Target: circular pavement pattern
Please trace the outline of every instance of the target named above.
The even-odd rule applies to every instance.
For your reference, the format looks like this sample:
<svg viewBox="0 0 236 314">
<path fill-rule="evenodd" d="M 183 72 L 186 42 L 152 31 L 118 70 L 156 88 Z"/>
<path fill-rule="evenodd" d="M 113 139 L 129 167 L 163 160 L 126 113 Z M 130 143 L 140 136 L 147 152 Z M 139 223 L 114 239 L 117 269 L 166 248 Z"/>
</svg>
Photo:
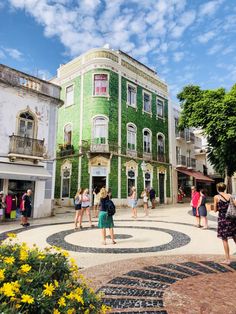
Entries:
<svg viewBox="0 0 236 314">
<path fill-rule="evenodd" d="M 75 232 L 74 230 L 67 230 L 58 232 L 51 235 L 47 238 L 47 242 L 51 245 L 59 246 L 66 250 L 77 252 L 96 253 L 111 253 L 115 254 L 126 253 L 138 253 L 157 252 L 175 249 L 187 245 L 192 239 L 187 235 L 181 232 L 168 229 L 154 227 L 128 226 L 117 226 L 117 228 L 125 228 L 127 233 L 127 229 L 139 230 L 146 231 L 146 230 L 166 233 L 171 236 L 171 240 L 167 243 L 162 244 L 154 246 L 146 247 L 137 247 L 111 248 L 103 247 L 105 248 L 83 246 L 70 243 L 65 240 L 65 236 L 66 237 Z M 84 232 L 89 230 L 93 230 L 96 228 L 90 229 L 92 228 L 83 228 L 80 232 Z"/>
</svg>

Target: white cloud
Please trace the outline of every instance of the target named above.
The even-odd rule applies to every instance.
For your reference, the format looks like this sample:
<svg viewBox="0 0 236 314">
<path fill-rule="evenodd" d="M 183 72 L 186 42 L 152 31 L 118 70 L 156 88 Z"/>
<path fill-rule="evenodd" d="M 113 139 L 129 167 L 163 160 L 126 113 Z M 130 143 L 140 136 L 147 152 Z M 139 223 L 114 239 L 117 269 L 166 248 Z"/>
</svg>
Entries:
<svg viewBox="0 0 236 314">
<path fill-rule="evenodd" d="M 1 50 L 0 51 L 0 59 L 4 59 L 6 57 L 5 53 Z"/>
<path fill-rule="evenodd" d="M 208 49 L 207 54 L 209 55 L 213 55 L 220 51 L 220 49 L 221 51 L 223 47 L 222 44 L 216 44 L 214 45 L 210 48 Z"/>
<path fill-rule="evenodd" d="M 4 48 L 4 49 L 8 54 L 10 57 L 18 61 L 22 60 L 23 56 L 23 55 L 18 49 L 12 48 Z"/>
<path fill-rule="evenodd" d="M 208 32 L 198 36 L 197 38 L 200 43 L 206 43 L 217 35 L 216 34 L 214 31 L 210 31 Z"/>
<path fill-rule="evenodd" d="M 199 11 L 200 16 L 211 16 L 215 14 L 215 13 L 223 2 L 225 1 L 223 0 L 216 0 L 214 1 L 210 1 L 200 6 Z"/>
<path fill-rule="evenodd" d="M 172 32 L 172 37 L 177 38 L 181 37 L 183 33 L 194 21 L 196 17 L 196 12 L 194 11 L 187 11 L 189 12 L 184 12 L 180 18 L 179 21 L 175 27 L 173 27 Z"/>
<path fill-rule="evenodd" d="M 179 62 L 183 59 L 184 55 L 184 52 L 176 52 L 173 54 L 173 58 L 175 62 Z"/>
</svg>

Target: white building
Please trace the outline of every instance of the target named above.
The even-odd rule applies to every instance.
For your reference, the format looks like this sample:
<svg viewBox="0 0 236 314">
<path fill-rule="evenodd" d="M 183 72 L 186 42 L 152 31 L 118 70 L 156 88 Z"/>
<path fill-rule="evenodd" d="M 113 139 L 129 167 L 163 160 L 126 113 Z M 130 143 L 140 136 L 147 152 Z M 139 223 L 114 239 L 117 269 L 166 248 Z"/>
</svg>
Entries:
<svg viewBox="0 0 236 314">
<path fill-rule="evenodd" d="M 186 129 L 185 128 L 183 132 L 178 130 L 178 123 L 180 112 L 180 110 L 172 107 L 170 117 L 169 116 L 170 122 L 170 161 L 172 165 L 172 173 L 173 201 L 174 203 L 178 201 L 178 188 L 181 186 L 187 196 L 190 196 L 191 186 L 194 185 L 205 188 L 213 182 L 213 180 L 207 176 L 206 155 L 206 150 L 202 146 L 202 141 L 201 136 L 198 131 L 197 131 L 192 128 Z"/>
<path fill-rule="evenodd" d="M 59 99 L 60 95 L 60 87 L 53 84 L 0 64 L 0 111 L 1 109 L 0 122 L 1 126 L 0 131 L 0 190 L 4 191 L 5 195 L 9 196 L 7 212 L 12 211 L 20 204 L 20 198 L 27 189 L 32 189 L 33 193 L 33 211 L 32 215 L 34 218 L 47 216 L 51 215 L 52 203 L 54 196 L 55 149 L 56 135 L 57 107 L 62 103 Z M 16 197 L 19 203 L 15 204 L 11 199 Z"/>
</svg>

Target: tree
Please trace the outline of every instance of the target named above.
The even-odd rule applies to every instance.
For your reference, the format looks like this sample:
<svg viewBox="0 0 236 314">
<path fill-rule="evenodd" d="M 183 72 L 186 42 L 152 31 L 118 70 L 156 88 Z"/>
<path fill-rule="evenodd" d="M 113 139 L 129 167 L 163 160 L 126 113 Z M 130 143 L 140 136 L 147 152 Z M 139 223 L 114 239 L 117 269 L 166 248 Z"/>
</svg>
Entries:
<svg viewBox="0 0 236 314">
<path fill-rule="evenodd" d="M 231 181 L 229 178 L 236 172 L 236 83 L 228 93 L 222 88 L 214 90 L 203 90 L 198 86 L 189 85 L 184 87 L 182 91 L 177 96 L 180 102 L 182 110 L 179 123 L 179 128 L 190 127 L 201 128 L 208 141 L 208 158 L 213 166 L 223 177 L 227 177 L 227 183 Z M 227 191 L 231 192 L 231 188 L 230 184 L 227 184 Z"/>
</svg>

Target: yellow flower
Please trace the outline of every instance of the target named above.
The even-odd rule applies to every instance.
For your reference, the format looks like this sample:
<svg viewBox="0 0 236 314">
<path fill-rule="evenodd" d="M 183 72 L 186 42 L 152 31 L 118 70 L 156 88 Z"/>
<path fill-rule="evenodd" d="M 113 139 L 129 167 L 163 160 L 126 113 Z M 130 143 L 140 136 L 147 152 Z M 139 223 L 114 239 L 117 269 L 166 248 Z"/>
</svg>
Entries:
<svg viewBox="0 0 236 314">
<path fill-rule="evenodd" d="M 18 236 L 14 233 L 7 233 L 8 238 L 16 238 Z"/>
<path fill-rule="evenodd" d="M 55 287 L 50 282 L 49 286 L 47 282 L 45 285 L 44 283 L 44 288 L 45 288 L 43 292 L 44 295 L 48 296 L 52 296 L 52 294 L 55 289 Z"/>
<path fill-rule="evenodd" d="M 30 265 L 26 264 L 25 264 L 21 266 L 21 271 L 25 273 L 29 272 L 30 271 L 32 267 Z"/>
<path fill-rule="evenodd" d="M 74 314 L 75 313 L 75 309 L 68 309 L 67 312 L 67 314 Z"/>
<path fill-rule="evenodd" d="M 20 287 L 20 283 L 19 285 L 18 281 L 14 281 L 16 282 L 11 282 L 13 289 L 15 292 L 19 292 Z"/>
<path fill-rule="evenodd" d="M 84 301 L 82 297 L 78 295 L 74 295 L 74 299 L 79 303 L 84 304 Z"/>
<path fill-rule="evenodd" d="M 3 281 L 5 278 L 5 274 L 4 276 L 5 269 L 0 269 L 0 281 Z"/>
<path fill-rule="evenodd" d="M 54 280 L 54 285 L 56 288 L 60 285 L 59 284 L 57 280 Z"/>
<path fill-rule="evenodd" d="M 82 295 L 83 293 L 83 289 L 80 287 L 79 287 L 75 289 L 75 293 L 79 295 Z"/>
<path fill-rule="evenodd" d="M 23 294 L 21 298 L 21 302 L 23 303 L 27 303 L 30 304 L 34 303 L 34 298 L 29 295 L 25 294 Z"/>
<path fill-rule="evenodd" d="M 0 292 L 4 294 L 5 296 L 9 297 L 13 297 L 15 296 L 14 287 L 12 284 L 12 283 L 7 282 L 9 283 L 4 283 L 0 290 Z"/>
<path fill-rule="evenodd" d="M 65 298 L 63 297 L 61 297 L 58 302 L 59 306 L 62 307 L 62 306 L 65 307 L 66 305 Z"/>
<path fill-rule="evenodd" d="M 12 265 L 15 261 L 15 258 L 13 257 L 5 257 L 4 260 L 5 263 L 8 264 Z"/>
<path fill-rule="evenodd" d="M 27 259 L 28 257 L 28 252 L 26 250 L 22 249 L 20 251 L 20 260 L 23 261 Z"/>
<path fill-rule="evenodd" d="M 20 304 L 16 304 L 15 307 L 17 309 L 18 309 L 22 306 Z"/>
<path fill-rule="evenodd" d="M 103 304 L 101 308 L 100 314 L 101 313 L 102 314 L 106 314 L 107 312 L 107 311 L 111 310 L 111 308 Z"/>
<path fill-rule="evenodd" d="M 45 259 L 46 255 L 45 257 L 45 254 L 41 253 L 38 255 L 38 259 L 42 260 Z"/>
<path fill-rule="evenodd" d="M 61 313 L 57 310 L 59 309 L 54 309 L 53 312 L 53 314 L 59 314 Z"/>
<path fill-rule="evenodd" d="M 66 257 L 70 256 L 68 255 L 70 254 L 66 251 L 62 251 L 61 254 Z"/>
</svg>

